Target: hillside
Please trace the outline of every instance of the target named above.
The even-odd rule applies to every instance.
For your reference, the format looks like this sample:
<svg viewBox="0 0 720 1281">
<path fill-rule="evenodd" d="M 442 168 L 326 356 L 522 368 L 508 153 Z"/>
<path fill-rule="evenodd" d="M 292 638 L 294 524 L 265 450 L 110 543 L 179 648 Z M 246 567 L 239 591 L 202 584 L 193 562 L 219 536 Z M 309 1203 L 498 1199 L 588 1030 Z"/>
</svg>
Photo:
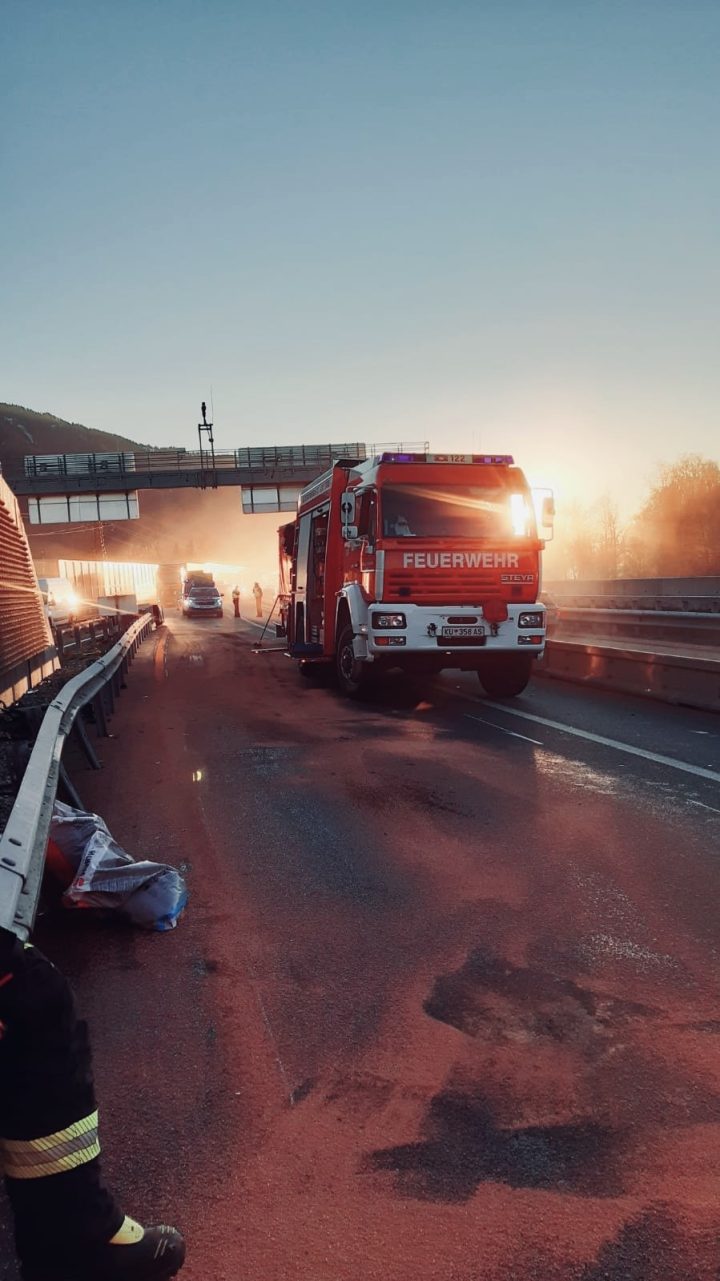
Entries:
<svg viewBox="0 0 720 1281">
<path fill-rule="evenodd" d="M 21 406 L 0 403 L 0 460 L 5 475 L 10 479 L 14 473 L 22 472 L 22 458 L 29 453 L 54 454 L 85 452 L 109 452 L 133 449 L 148 449 L 152 447 L 121 436 L 87 427 L 81 424 L 68 422 L 48 413 L 39 413 Z"/>
</svg>

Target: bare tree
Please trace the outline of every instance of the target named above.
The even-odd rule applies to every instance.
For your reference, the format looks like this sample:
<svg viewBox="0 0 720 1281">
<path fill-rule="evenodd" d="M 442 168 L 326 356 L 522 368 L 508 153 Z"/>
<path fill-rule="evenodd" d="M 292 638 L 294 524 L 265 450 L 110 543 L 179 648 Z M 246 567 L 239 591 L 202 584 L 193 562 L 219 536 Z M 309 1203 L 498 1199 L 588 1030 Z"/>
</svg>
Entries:
<svg viewBox="0 0 720 1281">
<path fill-rule="evenodd" d="M 607 493 L 595 504 L 593 511 L 595 531 L 595 557 L 597 578 L 609 579 L 618 577 L 620 553 L 622 540 L 619 525 L 617 505 Z"/>
<path fill-rule="evenodd" d="M 593 552 L 593 538 L 590 527 L 590 516 L 588 510 L 578 503 L 558 507 L 557 532 L 556 538 L 548 545 L 544 560 L 544 574 L 547 579 L 572 580 L 589 576 L 592 572 Z"/>
<path fill-rule="evenodd" d="M 687 455 L 672 465 L 661 468 L 659 480 L 635 520 L 635 530 L 648 547 L 648 562 L 651 573 L 658 577 L 699 575 L 720 573 L 720 468 L 716 462 L 694 455 Z"/>
</svg>

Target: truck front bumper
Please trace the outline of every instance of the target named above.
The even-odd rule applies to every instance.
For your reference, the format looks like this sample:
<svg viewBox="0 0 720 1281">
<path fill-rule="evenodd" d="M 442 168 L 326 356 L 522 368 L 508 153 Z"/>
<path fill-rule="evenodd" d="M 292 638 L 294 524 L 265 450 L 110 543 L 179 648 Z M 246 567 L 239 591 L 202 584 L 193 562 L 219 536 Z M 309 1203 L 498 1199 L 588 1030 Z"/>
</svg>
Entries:
<svg viewBox="0 0 720 1281">
<path fill-rule="evenodd" d="M 402 666 L 404 659 L 437 659 L 440 666 L 474 667 L 484 654 L 523 653 L 538 657 L 545 651 L 545 607 L 539 604 L 508 604 L 508 619 L 495 624 L 485 618 L 481 607 L 449 607 L 441 610 L 430 606 L 403 605 L 373 605 L 368 612 L 368 622 L 361 625 L 360 632 L 355 638 L 355 656 L 373 661 L 386 660 Z M 378 615 L 405 619 L 405 625 L 379 626 Z"/>
</svg>

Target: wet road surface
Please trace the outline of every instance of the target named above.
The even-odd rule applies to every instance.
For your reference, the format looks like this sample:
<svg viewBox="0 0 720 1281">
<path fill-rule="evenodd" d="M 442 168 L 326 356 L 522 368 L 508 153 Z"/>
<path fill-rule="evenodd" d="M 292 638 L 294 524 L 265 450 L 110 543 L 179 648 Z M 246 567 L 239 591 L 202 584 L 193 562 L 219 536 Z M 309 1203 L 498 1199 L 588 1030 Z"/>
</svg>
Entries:
<svg viewBox="0 0 720 1281">
<path fill-rule="evenodd" d="M 72 978 L 93 1031 L 106 1169 L 131 1214 L 178 1223 L 189 1237 L 188 1281 L 709 1281 L 718 1274 L 720 1090 L 719 918 L 720 874 L 720 725 L 716 717 L 545 681 L 506 705 L 482 698 L 474 677 L 446 677 L 425 690 L 397 680 L 366 706 L 348 703 L 329 685 L 303 680 L 282 653 L 253 654 L 254 625 L 227 619 L 171 622 L 145 643 L 101 754 L 107 768 L 95 775 L 77 761 L 72 775 L 81 795 L 133 855 L 169 861 L 186 870 L 191 908 L 173 935 L 147 935 L 71 916 L 41 922 L 36 939 Z"/>
</svg>

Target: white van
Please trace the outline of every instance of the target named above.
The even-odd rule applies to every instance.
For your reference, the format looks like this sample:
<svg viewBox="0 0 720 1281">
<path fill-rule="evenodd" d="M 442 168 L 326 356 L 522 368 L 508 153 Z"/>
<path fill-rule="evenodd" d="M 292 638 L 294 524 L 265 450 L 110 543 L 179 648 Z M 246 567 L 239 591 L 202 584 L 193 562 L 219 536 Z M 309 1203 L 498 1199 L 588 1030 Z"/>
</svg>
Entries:
<svg viewBox="0 0 720 1281">
<path fill-rule="evenodd" d="M 47 618 L 52 625 L 63 625 L 71 623 L 77 618 L 81 608 L 81 601 L 69 579 L 61 577 L 38 578 L 38 583 L 42 594 Z"/>
</svg>

